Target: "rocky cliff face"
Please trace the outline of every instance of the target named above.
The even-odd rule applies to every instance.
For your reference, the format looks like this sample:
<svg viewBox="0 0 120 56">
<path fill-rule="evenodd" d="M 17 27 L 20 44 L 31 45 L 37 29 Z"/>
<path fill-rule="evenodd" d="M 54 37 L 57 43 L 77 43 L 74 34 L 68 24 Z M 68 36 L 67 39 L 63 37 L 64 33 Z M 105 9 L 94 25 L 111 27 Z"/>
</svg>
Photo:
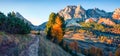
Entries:
<svg viewBox="0 0 120 56">
<path fill-rule="evenodd" d="M 86 14 L 84 8 L 81 8 L 83 7 L 79 5 L 77 6 L 68 6 L 63 9 L 59 12 L 59 15 L 65 18 L 66 21 L 66 19 L 77 18 L 86 18 Z"/>
<path fill-rule="evenodd" d="M 120 20 L 120 8 L 118 8 L 114 11 L 113 16 L 112 14 L 113 19 Z"/>
<path fill-rule="evenodd" d="M 91 18 L 96 18 L 96 19 L 100 17 L 108 18 L 112 18 L 112 12 L 107 12 L 103 10 L 101 10 L 97 8 L 85 10 L 82 6 L 78 5 L 79 6 L 68 6 L 63 9 L 59 12 L 58 13 L 59 15 L 65 18 L 65 20 L 75 18 L 80 18 L 84 19 Z"/>
<path fill-rule="evenodd" d="M 96 8 L 92 9 L 88 9 L 86 12 L 88 18 L 97 18 L 101 17 L 106 18 L 111 18 L 112 14 L 113 13 L 109 13 L 103 10 L 97 9 L 99 8 Z"/>
</svg>

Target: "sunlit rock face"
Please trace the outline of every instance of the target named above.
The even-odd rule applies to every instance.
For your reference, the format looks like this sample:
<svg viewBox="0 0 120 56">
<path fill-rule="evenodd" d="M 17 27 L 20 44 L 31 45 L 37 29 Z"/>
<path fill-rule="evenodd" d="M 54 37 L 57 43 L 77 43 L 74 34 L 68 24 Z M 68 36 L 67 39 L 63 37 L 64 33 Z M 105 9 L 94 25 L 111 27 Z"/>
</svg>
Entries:
<svg viewBox="0 0 120 56">
<path fill-rule="evenodd" d="M 112 14 L 113 19 L 120 20 L 120 8 L 118 8 L 114 11 L 113 16 Z"/>
<path fill-rule="evenodd" d="M 82 8 L 79 4 L 75 10 L 74 17 L 75 18 L 87 18 L 86 13 L 84 8 Z"/>
<path fill-rule="evenodd" d="M 100 8 L 96 8 L 85 10 L 81 5 L 75 6 L 71 5 L 69 6 L 68 6 L 58 12 L 58 14 L 63 17 L 64 17 L 65 20 L 69 19 L 78 18 L 86 19 L 87 18 L 94 18 L 99 19 L 99 17 L 106 18 L 112 18 L 112 12 L 107 12 L 103 10 L 98 9 Z"/>
<path fill-rule="evenodd" d="M 98 20 L 98 24 L 104 24 L 112 26 L 116 24 L 111 20 L 108 18 L 101 18 Z"/>
<path fill-rule="evenodd" d="M 75 18 L 86 18 L 86 13 L 84 9 L 85 8 L 81 8 L 83 7 L 79 5 L 77 6 L 68 6 L 61 10 L 58 14 L 63 17 L 64 17 L 65 20 Z"/>
</svg>

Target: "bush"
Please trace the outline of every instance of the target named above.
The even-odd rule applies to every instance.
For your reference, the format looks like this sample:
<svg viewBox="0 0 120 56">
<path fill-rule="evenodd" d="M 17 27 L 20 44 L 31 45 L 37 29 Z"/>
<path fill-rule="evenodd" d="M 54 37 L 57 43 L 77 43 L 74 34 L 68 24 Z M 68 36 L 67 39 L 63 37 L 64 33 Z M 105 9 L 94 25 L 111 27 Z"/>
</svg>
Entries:
<svg viewBox="0 0 120 56">
<path fill-rule="evenodd" d="M 93 46 L 93 48 L 92 46 L 89 50 L 89 55 L 87 56 L 103 56 L 103 51 L 99 48 L 97 48 Z"/>
<path fill-rule="evenodd" d="M 115 53 L 115 56 L 120 56 L 120 48 L 118 48 Z"/>
</svg>

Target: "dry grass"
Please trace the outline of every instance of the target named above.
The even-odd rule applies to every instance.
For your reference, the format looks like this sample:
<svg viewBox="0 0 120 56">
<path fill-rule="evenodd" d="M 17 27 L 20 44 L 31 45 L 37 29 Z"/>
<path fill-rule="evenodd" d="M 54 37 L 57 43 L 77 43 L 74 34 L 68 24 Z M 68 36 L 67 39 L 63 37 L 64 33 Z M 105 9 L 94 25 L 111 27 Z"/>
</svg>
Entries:
<svg viewBox="0 0 120 56">
<path fill-rule="evenodd" d="M 45 40 L 45 36 L 40 36 L 40 41 L 39 52 L 39 56 L 71 56 L 69 53 L 65 52 L 62 48 L 55 44 L 46 39 Z"/>
<path fill-rule="evenodd" d="M 0 34 L 0 52 L 1 50 L 0 55 L 8 54 L 9 55 L 14 55 L 12 56 L 16 55 L 15 56 L 19 54 L 17 53 L 20 53 L 25 47 L 32 39 L 31 35 L 25 35 L 13 34 L 4 33 Z"/>
</svg>

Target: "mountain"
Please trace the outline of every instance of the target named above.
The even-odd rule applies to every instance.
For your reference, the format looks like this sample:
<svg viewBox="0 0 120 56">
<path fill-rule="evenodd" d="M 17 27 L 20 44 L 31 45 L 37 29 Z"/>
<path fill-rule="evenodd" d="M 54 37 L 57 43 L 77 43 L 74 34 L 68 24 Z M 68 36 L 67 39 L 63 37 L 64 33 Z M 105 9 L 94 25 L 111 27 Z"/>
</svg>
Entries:
<svg viewBox="0 0 120 56">
<path fill-rule="evenodd" d="M 120 20 L 120 8 L 118 8 L 114 11 L 113 16 L 112 14 L 113 19 Z"/>
<path fill-rule="evenodd" d="M 71 5 L 69 6 L 68 6 L 58 12 L 58 14 L 62 17 L 63 17 L 66 22 L 66 25 L 67 27 L 73 25 L 71 26 L 76 26 L 77 25 L 78 27 L 78 23 L 82 21 L 90 22 L 91 21 L 95 21 L 101 23 L 103 23 L 109 25 L 110 22 L 110 25 L 114 25 L 116 23 L 120 23 L 120 20 L 119 21 L 117 20 L 112 20 L 115 19 L 120 19 L 120 14 L 120 8 L 116 9 L 113 14 L 113 12 L 107 12 L 98 8 L 96 8 L 85 10 L 82 6 L 78 5 L 79 6 Z M 99 19 L 101 18 L 110 18 L 108 19 Z"/>
<path fill-rule="evenodd" d="M 97 18 L 101 17 L 106 18 L 112 18 L 112 13 L 111 12 L 107 12 L 103 10 L 101 10 L 98 8 L 93 8 L 95 9 L 90 9 L 86 10 L 86 13 L 88 18 Z"/>
<path fill-rule="evenodd" d="M 70 5 L 72 6 L 68 6 L 58 12 L 59 15 L 65 18 L 65 20 L 75 18 L 80 18 L 85 19 L 90 18 L 94 18 L 98 19 L 99 17 L 108 18 L 112 18 L 112 14 L 114 13 L 110 12 L 107 12 L 103 10 L 101 10 L 98 8 L 91 9 L 85 10 L 82 6 L 78 5 L 79 6 L 74 6 Z"/>
<path fill-rule="evenodd" d="M 29 21 L 25 18 L 18 12 L 15 13 L 16 17 L 17 17 L 23 20 L 24 20 L 25 23 L 29 23 L 28 24 L 31 28 L 32 29 L 36 29 L 37 26 L 35 26 Z"/>
<path fill-rule="evenodd" d="M 88 18 L 86 16 L 86 12 L 84 8 L 81 8 L 83 7 L 79 5 L 77 6 L 68 6 L 61 10 L 59 11 L 61 12 L 58 12 L 59 15 L 63 17 L 64 17 L 65 20 L 73 18 Z"/>
<path fill-rule="evenodd" d="M 24 22 L 29 24 L 30 25 L 34 25 L 32 23 L 25 18 L 18 12 L 15 13 L 16 17 L 17 17 L 23 20 L 24 20 Z"/>
<path fill-rule="evenodd" d="M 45 22 L 43 23 L 37 27 L 37 30 L 45 30 L 47 22 Z"/>
</svg>

